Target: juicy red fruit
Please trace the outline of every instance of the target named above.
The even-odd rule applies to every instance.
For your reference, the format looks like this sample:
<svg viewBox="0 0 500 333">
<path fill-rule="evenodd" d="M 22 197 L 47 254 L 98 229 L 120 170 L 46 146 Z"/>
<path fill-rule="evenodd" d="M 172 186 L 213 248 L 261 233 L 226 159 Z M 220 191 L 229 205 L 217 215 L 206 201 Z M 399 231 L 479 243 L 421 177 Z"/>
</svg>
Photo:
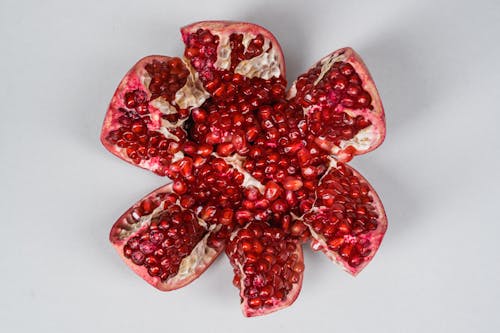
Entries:
<svg viewBox="0 0 500 333">
<path fill-rule="evenodd" d="M 183 58 L 152 56 L 140 60 L 122 80 L 113 98 L 104 122 L 101 139 L 106 148 L 125 161 L 170 178 L 172 183 L 156 190 L 131 207 L 112 227 L 110 239 L 122 258 L 138 275 L 160 290 L 170 290 L 182 287 L 197 278 L 224 249 L 235 272 L 233 283 L 240 291 L 242 309 L 245 316 L 256 316 L 273 312 L 292 304 L 300 292 L 304 267 L 301 243 L 310 240 L 313 249 L 322 251 L 354 276 L 367 265 L 377 251 L 387 226 L 384 209 L 375 191 L 359 173 L 344 163 L 357 155 L 371 151 L 381 144 L 385 135 L 384 113 L 375 85 L 361 58 L 349 47 L 327 55 L 297 79 L 287 91 L 284 60 L 279 44 L 273 35 L 264 28 L 248 23 L 208 21 L 193 24 L 181 30 L 186 47 Z"/>
<path fill-rule="evenodd" d="M 354 170 L 345 164 L 338 162 L 333 164 L 331 169 L 322 179 L 316 190 L 317 201 L 315 205 L 315 209 L 307 213 L 304 217 L 304 223 L 310 228 L 314 238 L 313 249 L 322 250 L 328 257 L 342 265 L 345 270 L 354 275 L 358 274 L 374 256 L 375 252 L 379 246 L 387 227 L 380 200 L 368 182 Z"/>
<path fill-rule="evenodd" d="M 234 268 L 235 277 L 232 284 L 240 288 L 240 295 L 244 301 L 242 305 L 247 316 L 254 316 L 278 310 L 291 304 L 299 294 L 304 268 L 301 244 L 289 237 L 279 228 L 272 228 L 266 224 L 254 222 L 237 232 L 226 248 L 226 251 Z"/>
</svg>

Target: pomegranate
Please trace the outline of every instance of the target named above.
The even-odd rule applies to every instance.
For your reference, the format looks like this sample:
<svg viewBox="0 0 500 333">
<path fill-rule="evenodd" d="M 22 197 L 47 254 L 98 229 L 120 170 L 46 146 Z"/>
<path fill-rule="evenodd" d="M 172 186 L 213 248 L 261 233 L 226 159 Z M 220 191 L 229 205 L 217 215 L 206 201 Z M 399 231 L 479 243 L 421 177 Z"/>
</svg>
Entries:
<svg viewBox="0 0 500 333">
<path fill-rule="evenodd" d="M 171 179 L 172 183 L 157 189 L 127 210 L 111 229 L 110 240 L 122 258 L 140 276 L 159 290 L 170 290 L 182 287 L 197 278 L 224 249 L 234 269 L 233 283 L 239 290 L 244 316 L 255 316 L 273 312 L 292 304 L 300 292 L 304 268 L 302 244 L 310 240 L 313 250 L 320 250 L 354 276 L 367 265 L 376 253 L 387 227 L 385 212 L 377 193 L 360 174 L 345 163 L 357 155 L 371 151 L 381 144 L 385 136 L 384 110 L 372 79 L 360 57 L 350 48 L 339 49 L 322 59 L 287 88 L 284 58 L 278 42 L 268 30 L 251 23 L 209 21 L 196 23 L 180 29 L 186 46 L 183 57 L 151 56 L 143 58 L 126 75 L 115 92 L 104 120 L 101 141 L 108 150 L 123 160 Z"/>
<path fill-rule="evenodd" d="M 182 206 L 181 198 L 172 189 L 172 183 L 158 189 L 148 195 L 133 206 L 120 217 L 111 230 L 110 237 L 114 246 L 127 264 L 139 275 L 151 284 L 161 290 L 172 290 L 186 285 L 202 273 L 218 255 L 223 250 L 221 246 L 208 246 L 207 242 L 210 232 L 204 222 L 198 219 L 195 212 Z"/>
</svg>

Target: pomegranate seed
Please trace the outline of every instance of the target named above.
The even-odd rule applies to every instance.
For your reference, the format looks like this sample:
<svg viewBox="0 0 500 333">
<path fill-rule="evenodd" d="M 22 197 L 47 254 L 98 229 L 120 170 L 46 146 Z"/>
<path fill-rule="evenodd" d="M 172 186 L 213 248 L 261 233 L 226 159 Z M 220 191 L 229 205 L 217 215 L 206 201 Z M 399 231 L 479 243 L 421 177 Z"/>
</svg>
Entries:
<svg viewBox="0 0 500 333">
<path fill-rule="evenodd" d="M 218 145 L 217 150 L 217 154 L 223 157 L 226 157 L 234 153 L 235 149 L 234 145 L 231 143 L 222 143 Z"/>
<path fill-rule="evenodd" d="M 253 298 L 248 301 L 249 306 L 252 308 L 258 308 L 262 306 L 262 300 L 259 298 Z"/>
<path fill-rule="evenodd" d="M 175 180 L 173 184 L 173 189 L 176 193 L 181 195 L 187 192 L 187 187 L 185 183 L 183 181 L 179 180 Z"/>
<path fill-rule="evenodd" d="M 274 201 L 275 200 L 281 195 L 282 191 L 281 187 L 276 183 L 272 181 L 270 181 L 266 184 L 265 189 L 265 198 L 270 201 Z"/>
<path fill-rule="evenodd" d="M 302 186 L 303 184 L 301 180 L 297 178 L 292 177 L 288 177 L 284 180 L 283 185 L 284 189 L 287 190 L 291 191 L 295 191 L 299 190 Z"/>
</svg>

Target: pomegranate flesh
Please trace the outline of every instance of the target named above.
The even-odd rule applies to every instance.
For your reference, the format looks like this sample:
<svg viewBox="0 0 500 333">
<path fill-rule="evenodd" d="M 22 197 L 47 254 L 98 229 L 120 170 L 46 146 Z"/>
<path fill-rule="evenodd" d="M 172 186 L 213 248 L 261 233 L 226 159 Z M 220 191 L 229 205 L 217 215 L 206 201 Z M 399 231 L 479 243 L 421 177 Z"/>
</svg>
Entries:
<svg viewBox="0 0 500 333">
<path fill-rule="evenodd" d="M 234 269 L 235 276 L 233 281 L 234 285 L 240 289 L 240 296 L 242 300 L 242 308 L 244 315 L 250 317 L 277 311 L 293 303 L 298 296 L 302 283 L 304 267 L 301 243 L 287 235 L 279 228 L 271 227 L 266 223 L 253 222 L 233 234 L 226 248 L 226 252 Z"/>
<path fill-rule="evenodd" d="M 369 183 L 356 171 L 347 165 L 332 159 L 329 170 L 322 178 L 315 191 L 317 199 L 313 208 L 303 216 L 304 224 L 309 227 L 313 240 L 311 245 L 314 250 L 321 250 L 332 260 L 342 265 L 345 270 L 354 275 L 358 274 L 371 260 L 379 246 L 387 227 L 387 222 L 383 206 L 378 196 Z"/>
<path fill-rule="evenodd" d="M 369 72 L 364 63 L 357 53 L 350 48 L 343 48 L 332 53 L 323 58 L 306 73 L 300 76 L 293 84 L 288 93 L 288 98 L 293 100 L 304 108 L 309 130 L 314 137 L 315 142 L 321 147 L 331 153 L 340 161 L 349 161 L 355 155 L 364 154 L 378 147 L 383 141 L 385 137 L 385 115 L 377 90 Z"/>
<path fill-rule="evenodd" d="M 361 58 L 350 47 L 338 50 L 323 58 L 295 81 L 287 91 L 283 53 L 276 38 L 266 29 L 251 23 L 208 21 L 191 24 L 181 29 L 182 38 L 186 46 L 183 57 L 151 56 L 143 58 L 126 75 L 115 92 L 104 120 L 101 141 L 108 150 L 123 160 L 171 179 L 172 183 L 156 190 L 131 207 L 112 227 L 110 240 L 122 258 L 138 275 L 160 290 L 170 290 L 182 287 L 197 278 L 224 249 L 234 269 L 234 285 L 239 289 L 243 315 L 258 316 L 276 311 L 292 304 L 300 292 L 304 268 L 302 243 L 310 241 L 314 250 L 320 250 L 354 276 L 366 266 L 376 253 L 387 227 L 384 209 L 375 191 L 363 177 L 345 163 L 357 155 L 371 151 L 381 144 L 385 136 L 384 110 L 372 79 Z"/>
</svg>

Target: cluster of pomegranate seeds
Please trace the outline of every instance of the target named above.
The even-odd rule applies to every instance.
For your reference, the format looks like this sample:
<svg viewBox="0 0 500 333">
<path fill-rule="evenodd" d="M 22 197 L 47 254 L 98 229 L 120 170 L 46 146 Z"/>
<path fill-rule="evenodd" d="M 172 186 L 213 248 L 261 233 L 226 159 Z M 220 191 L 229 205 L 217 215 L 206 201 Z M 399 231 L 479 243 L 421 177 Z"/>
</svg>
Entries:
<svg viewBox="0 0 500 333">
<path fill-rule="evenodd" d="M 126 92 L 124 95 L 124 104 L 127 108 L 135 110 L 138 114 L 143 116 L 147 114 L 149 110 L 148 109 L 148 104 L 149 100 L 145 91 L 137 89 Z"/>
<path fill-rule="evenodd" d="M 301 281 L 304 268 L 300 247 L 295 240 L 288 238 L 280 228 L 269 227 L 268 224 L 253 222 L 244 229 L 240 229 L 226 247 L 226 251 L 233 265 L 235 276 L 233 280 L 234 285 L 242 288 L 242 293 L 251 309 L 255 309 L 263 307 L 272 307 L 283 301 L 295 285 Z"/>
<path fill-rule="evenodd" d="M 316 191 L 317 199 L 316 205 L 319 211 L 306 214 L 304 218 L 306 223 L 311 225 L 314 231 L 324 237 L 328 249 L 337 252 L 350 266 L 355 267 L 359 266 L 371 252 L 370 241 L 365 235 L 376 230 L 379 224 L 378 220 L 379 216 L 373 204 L 374 200 L 369 185 L 353 173 L 352 169 L 338 161 L 336 168 L 332 168 L 330 172 L 325 175 Z"/>
<path fill-rule="evenodd" d="M 371 97 L 369 93 L 363 89 L 361 80 L 351 64 L 340 61 L 336 61 L 330 69 L 322 75 L 328 79 L 324 80 L 319 77 L 322 73 L 322 64 L 320 63 L 306 73 L 300 76 L 296 82 L 297 95 L 296 93 L 297 102 L 306 108 L 317 103 L 321 105 L 329 105 L 336 106 L 338 103 L 345 107 L 355 109 L 367 108 L 372 109 L 371 102 Z M 316 83 L 319 78 L 321 80 Z"/>
<path fill-rule="evenodd" d="M 172 189 L 179 197 L 180 206 L 195 212 L 197 217 L 210 225 L 219 225 L 218 229 L 211 234 L 209 239 L 209 243 L 223 243 L 237 224 L 242 225 L 244 222 L 237 210 L 241 206 L 243 191 L 242 184 L 245 176 L 229 164 L 223 158 L 211 156 L 212 150 L 205 151 L 203 145 L 197 146 L 193 143 L 190 148 L 184 148 L 191 156 L 186 156 L 171 164 L 165 173 L 173 180 Z"/>
<path fill-rule="evenodd" d="M 173 191 L 181 196 L 179 201 L 183 207 L 193 209 L 199 212 L 198 216 L 207 223 L 229 225 L 234 224 L 234 209 L 241 204 L 242 194 L 242 184 L 245 177 L 221 158 L 210 156 L 202 165 L 198 165 L 195 169 L 191 158 L 186 157 L 171 165 L 168 173 L 169 177 L 173 179 Z"/>
<path fill-rule="evenodd" d="M 347 48 L 331 54 L 298 78 L 287 93 L 283 59 L 279 45 L 273 36 L 263 28 L 249 24 L 221 22 L 203 22 L 184 28 L 182 32 L 186 47 L 183 59 L 159 56 L 144 57 L 129 73 L 118 88 L 103 126 L 102 141 L 115 155 L 171 179 L 172 183 L 154 192 L 129 209 L 112 228 L 110 239 L 130 266 L 144 279 L 161 290 L 171 290 L 185 285 L 202 273 L 224 248 L 234 269 L 234 283 L 240 290 L 244 315 L 251 316 L 273 312 L 292 303 L 300 292 L 303 270 L 302 243 L 311 239 L 314 249 L 323 251 L 330 258 L 341 263 L 347 271 L 356 275 L 373 256 L 379 245 L 386 228 L 385 214 L 378 197 L 369 184 L 356 172 L 335 159 L 345 161 L 332 145 L 351 157 L 362 149 L 373 149 L 384 135 L 383 110 L 366 68 L 355 52 Z M 378 139 L 371 142 L 367 135 Z"/>
<path fill-rule="evenodd" d="M 151 123 L 148 107 L 148 101 L 146 93 L 141 90 L 132 90 L 124 94 L 124 105 L 131 109 L 119 108 L 118 128 L 109 132 L 106 138 L 110 143 L 124 149 L 127 156 L 136 164 L 156 158 L 159 164 L 163 166 L 170 164 L 174 154 L 171 150 L 171 145 L 174 144 L 174 140 L 167 138 L 158 131 L 150 130 L 147 125 Z M 162 168 L 158 168 L 157 173 L 164 175 Z"/>
<path fill-rule="evenodd" d="M 187 210 L 183 210 L 179 205 L 173 204 L 168 207 L 159 215 L 154 217 L 149 225 L 137 232 L 133 237 L 129 239 L 123 248 L 124 256 L 131 259 L 134 264 L 146 267 L 148 272 L 152 276 L 158 276 L 161 280 L 165 280 L 176 275 L 179 270 L 179 266 L 182 260 L 190 254 L 193 249 L 203 237 L 206 233 L 206 230 L 200 226 L 196 218 L 192 212 Z"/>
<path fill-rule="evenodd" d="M 189 72 L 185 65 L 180 58 L 175 57 L 163 62 L 155 60 L 151 63 L 146 65 L 145 69 L 149 75 L 151 80 L 148 87 L 151 93 L 151 100 L 161 97 L 170 102 L 174 100 L 176 92 L 185 85 Z"/>
<path fill-rule="evenodd" d="M 263 50 L 264 38 L 261 34 L 258 35 L 249 42 L 247 48 L 243 44 L 243 34 L 238 34 L 234 33 L 229 36 L 229 45 L 231 49 L 231 65 L 230 70 L 234 71 L 236 67 L 241 61 L 250 59 L 262 54 Z"/>
<path fill-rule="evenodd" d="M 191 60 L 191 64 L 199 75 L 200 79 L 203 83 L 209 82 L 210 80 L 214 79 L 213 70 L 214 65 L 217 60 L 217 47 L 219 43 L 219 36 L 215 36 L 207 30 L 199 29 L 194 33 L 190 34 L 188 39 L 186 42 L 186 48 L 184 54 L 185 57 Z"/>
<path fill-rule="evenodd" d="M 221 156 L 229 156 L 236 152 L 244 157 L 261 131 L 261 126 L 253 111 L 261 106 L 269 104 L 284 98 L 286 80 L 282 77 L 274 77 L 267 79 L 256 77 L 250 78 L 234 72 L 235 67 L 242 61 L 253 58 L 263 52 L 262 46 L 264 42 L 263 35 L 258 35 L 250 41 L 246 47 L 242 44 L 243 34 L 233 34 L 229 35 L 230 56 L 228 60 L 230 69 L 220 69 L 215 66 L 216 57 L 219 40 L 218 36 L 213 36 L 209 31 L 201 29 L 189 36 L 185 53 L 186 58 L 190 60 L 191 64 L 198 72 L 205 88 L 212 96 L 202 107 L 193 110 L 193 117 L 194 125 L 190 134 L 192 139 L 196 142 L 217 145 L 214 149 Z"/>
<path fill-rule="evenodd" d="M 361 130 L 367 127 L 372 123 L 360 115 L 353 117 L 343 110 L 344 108 L 351 109 L 373 109 L 371 97 L 369 93 L 363 89 L 361 80 L 351 64 L 340 61 L 336 61 L 329 70 L 322 74 L 322 63 L 318 64 L 307 72 L 299 77 L 295 84 L 297 91 L 295 98 L 295 102 L 306 108 L 313 107 L 315 112 L 307 112 L 309 129 L 312 134 L 316 136 L 325 136 L 337 146 L 341 140 L 347 140 L 351 139 Z M 321 110 L 315 110 L 319 107 Z M 323 75 L 322 79 L 319 75 Z M 320 82 L 316 82 L 319 78 Z"/>
<path fill-rule="evenodd" d="M 155 195 L 150 195 L 143 199 L 138 203 L 133 206 L 125 215 L 125 220 L 127 224 L 133 226 L 140 222 L 142 218 L 146 218 L 152 214 L 154 210 L 160 206 L 166 195 L 164 192 L 160 192 Z M 170 194 L 167 194 L 167 197 L 171 198 L 171 202 L 175 202 L 177 199 Z"/>
<path fill-rule="evenodd" d="M 250 149 L 242 166 L 257 179 L 263 183 L 266 179 L 282 182 L 288 176 L 292 176 L 298 172 L 298 163 L 296 157 L 296 152 L 300 149 L 305 146 L 305 133 L 302 132 L 300 127 L 303 116 L 297 112 L 293 104 L 290 104 L 283 100 L 274 103 L 274 104 L 261 106 L 256 112 L 261 129 L 260 133 L 256 135 L 253 146 Z"/>
<path fill-rule="evenodd" d="M 262 130 L 262 125 L 255 112 L 260 107 L 266 106 L 276 100 L 275 91 L 284 91 L 285 80 L 278 78 L 273 78 L 266 80 L 258 78 L 247 78 L 237 74 L 226 72 L 220 76 L 221 82 L 217 84 L 218 88 L 214 92 L 214 96 L 201 107 L 193 111 L 193 118 L 194 124 L 191 136 L 195 142 L 216 145 L 215 149 L 220 156 L 228 156 L 234 153 L 244 156 L 248 154 L 251 145 L 255 143 Z"/>
</svg>

